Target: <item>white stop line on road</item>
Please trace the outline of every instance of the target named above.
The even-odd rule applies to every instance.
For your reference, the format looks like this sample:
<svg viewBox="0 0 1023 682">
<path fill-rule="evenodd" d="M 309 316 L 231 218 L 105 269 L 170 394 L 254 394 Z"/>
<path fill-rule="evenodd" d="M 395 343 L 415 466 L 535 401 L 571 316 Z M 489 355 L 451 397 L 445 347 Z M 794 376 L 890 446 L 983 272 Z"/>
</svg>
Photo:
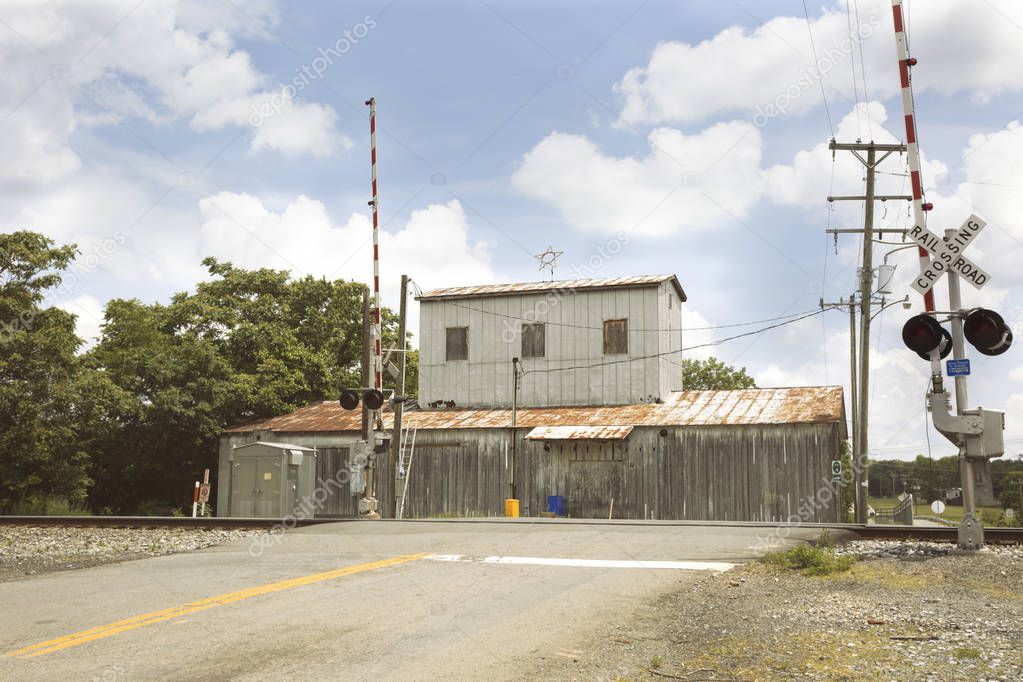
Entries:
<svg viewBox="0 0 1023 682">
<path fill-rule="evenodd" d="M 436 561 L 515 565 L 536 565 L 570 567 L 598 568 L 651 569 L 662 569 L 724 572 L 736 567 L 734 563 L 703 561 L 653 561 L 631 560 L 576 559 L 562 558 L 494 556 L 476 557 L 464 555 L 446 555 L 436 554 L 424 557 L 428 560 Z"/>
</svg>

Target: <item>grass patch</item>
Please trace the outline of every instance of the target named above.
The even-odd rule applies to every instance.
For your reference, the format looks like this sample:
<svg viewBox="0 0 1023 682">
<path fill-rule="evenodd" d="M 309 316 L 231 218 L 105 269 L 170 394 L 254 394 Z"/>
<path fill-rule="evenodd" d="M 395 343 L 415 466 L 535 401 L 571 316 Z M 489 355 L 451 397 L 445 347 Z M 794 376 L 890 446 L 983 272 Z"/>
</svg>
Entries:
<svg viewBox="0 0 1023 682">
<path fill-rule="evenodd" d="M 940 576 L 926 576 L 901 570 L 895 566 L 874 562 L 867 562 L 855 565 L 847 572 L 835 578 L 839 580 L 850 580 L 856 582 L 874 584 L 891 590 L 920 590 L 944 581 Z"/>
<path fill-rule="evenodd" d="M 979 649 L 971 647 L 961 647 L 954 649 L 952 653 L 955 658 L 961 660 L 976 660 L 981 658 L 981 652 Z"/>
<path fill-rule="evenodd" d="M 847 631 L 835 633 L 786 633 L 783 642 L 750 640 L 738 637 L 721 640 L 704 648 L 702 652 L 688 662 L 692 669 L 711 669 L 728 676 L 719 679 L 751 679 L 760 680 L 809 678 L 836 680 L 859 679 L 892 679 L 892 669 L 906 672 L 906 654 L 891 644 L 888 633 L 869 631 Z"/>
<path fill-rule="evenodd" d="M 788 550 L 769 553 L 761 560 L 765 563 L 782 569 L 798 571 L 804 575 L 820 576 L 846 572 L 856 563 L 857 558 L 849 555 L 837 556 L 833 547 L 828 544 L 822 544 L 819 546 L 799 545 Z"/>
</svg>

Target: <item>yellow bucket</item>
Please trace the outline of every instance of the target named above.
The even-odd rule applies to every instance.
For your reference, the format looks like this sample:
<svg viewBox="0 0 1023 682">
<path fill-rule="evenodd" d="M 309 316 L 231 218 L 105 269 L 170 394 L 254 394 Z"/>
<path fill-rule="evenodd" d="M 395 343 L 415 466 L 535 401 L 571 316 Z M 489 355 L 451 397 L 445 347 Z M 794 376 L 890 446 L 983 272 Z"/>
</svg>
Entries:
<svg viewBox="0 0 1023 682">
<path fill-rule="evenodd" d="M 505 516 L 508 517 L 519 518 L 519 500 L 510 498 L 505 500 Z"/>
</svg>

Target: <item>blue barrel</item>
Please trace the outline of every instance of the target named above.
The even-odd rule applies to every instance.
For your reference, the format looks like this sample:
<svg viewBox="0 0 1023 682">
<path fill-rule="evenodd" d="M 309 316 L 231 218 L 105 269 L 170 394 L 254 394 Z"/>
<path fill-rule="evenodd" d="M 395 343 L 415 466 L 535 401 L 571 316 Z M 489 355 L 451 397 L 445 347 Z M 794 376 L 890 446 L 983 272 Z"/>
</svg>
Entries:
<svg viewBox="0 0 1023 682">
<path fill-rule="evenodd" d="M 565 500 L 564 496 L 558 495 L 552 495 L 547 497 L 547 511 L 558 516 L 565 516 Z"/>
</svg>

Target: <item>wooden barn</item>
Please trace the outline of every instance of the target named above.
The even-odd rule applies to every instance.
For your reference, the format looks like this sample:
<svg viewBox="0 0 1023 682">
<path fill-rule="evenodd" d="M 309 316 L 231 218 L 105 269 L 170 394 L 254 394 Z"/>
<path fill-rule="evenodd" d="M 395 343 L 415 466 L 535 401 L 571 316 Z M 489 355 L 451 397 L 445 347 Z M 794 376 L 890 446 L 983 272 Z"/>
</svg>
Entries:
<svg viewBox="0 0 1023 682">
<path fill-rule="evenodd" d="M 513 429 L 511 409 L 425 409 L 406 411 L 403 422 L 417 433 L 410 457 L 406 446 L 407 490 L 403 518 L 501 515 L 510 492 L 511 468 L 515 469 L 516 491 L 524 517 L 547 512 L 549 496 L 562 497 L 567 516 L 585 518 L 775 521 L 795 518 L 809 522 L 834 522 L 840 519 L 837 486 L 832 483 L 832 461 L 839 459 L 846 433 L 842 389 L 834 386 L 725 391 L 684 391 L 671 393 L 663 401 L 614 406 L 542 407 L 518 409 Z M 231 515 L 231 473 L 235 448 L 256 441 L 282 442 L 316 449 L 317 489 L 302 513 L 323 517 L 356 517 L 358 500 L 346 488 L 349 452 L 360 437 L 361 415 L 330 401 L 310 405 L 286 415 L 228 429 L 221 438 L 218 514 Z M 383 517 L 394 517 L 396 505 L 395 460 L 388 454 L 380 455 L 375 477 Z M 390 428 L 390 412 L 384 411 L 385 428 Z"/>
</svg>

